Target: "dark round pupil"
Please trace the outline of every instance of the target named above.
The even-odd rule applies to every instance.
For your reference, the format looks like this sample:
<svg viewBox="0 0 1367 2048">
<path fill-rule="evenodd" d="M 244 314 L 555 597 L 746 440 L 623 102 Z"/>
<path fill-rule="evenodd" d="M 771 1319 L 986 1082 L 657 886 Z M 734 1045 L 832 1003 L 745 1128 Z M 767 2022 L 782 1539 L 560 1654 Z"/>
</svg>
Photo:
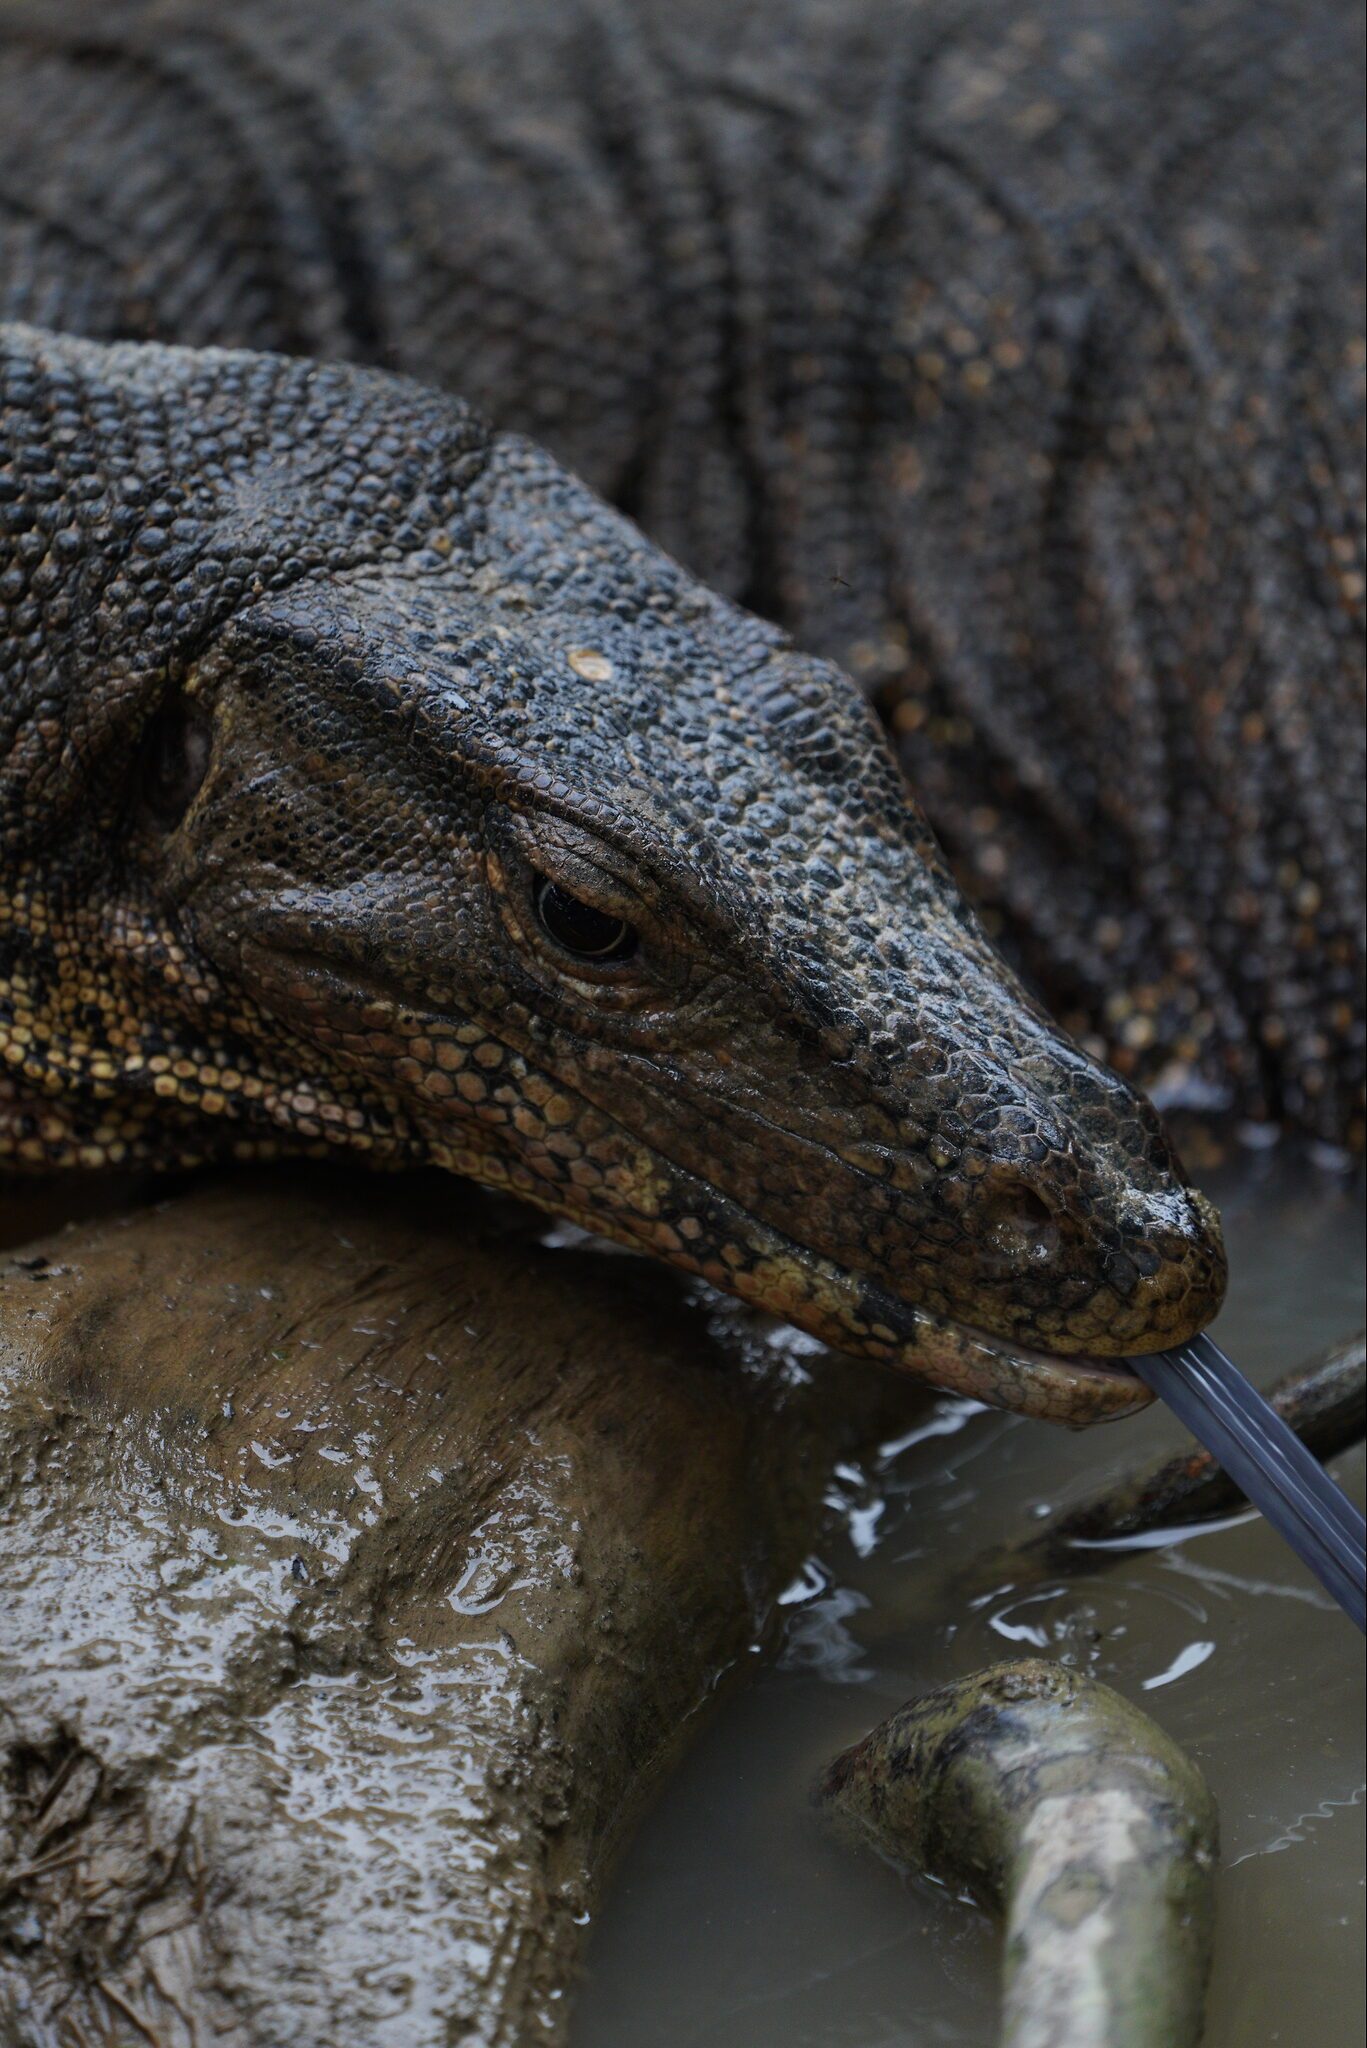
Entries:
<svg viewBox="0 0 1367 2048">
<path fill-rule="evenodd" d="M 539 918 L 546 931 L 562 947 L 581 958 L 597 960 L 614 960 L 626 958 L 635 950 L 637 936 L 629 924 L 582 901 L 549 879 L 541 879 L 537 884 L 535 901 Z"/>
</svg>

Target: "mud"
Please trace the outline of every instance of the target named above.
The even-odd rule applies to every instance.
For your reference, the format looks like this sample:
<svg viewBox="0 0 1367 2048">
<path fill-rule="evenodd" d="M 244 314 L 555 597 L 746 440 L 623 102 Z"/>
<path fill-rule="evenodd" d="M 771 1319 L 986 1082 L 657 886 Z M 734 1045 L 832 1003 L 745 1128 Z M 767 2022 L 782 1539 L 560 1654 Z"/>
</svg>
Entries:
<svg viewBox="0 0 1367 2048">
<path fill-rule="evenodd" d="M 0 1265 L 0 2040 L 30 2048 L 147 2048 L 388 2048 L 562 2041 L 584 1927 L 622 1835 L 728 1672 L 744 1665 L 819 1526 L 832 1462 L 916 1409 L 920 1397 L 887 1374 L 817 1354 L 629 1258 L 537 1243 L 542 1226 L 443 1180 L 389 1185 L 317 1170 L 206 1185 L 155 1208 L 78 1223 Z"/>
</svg>

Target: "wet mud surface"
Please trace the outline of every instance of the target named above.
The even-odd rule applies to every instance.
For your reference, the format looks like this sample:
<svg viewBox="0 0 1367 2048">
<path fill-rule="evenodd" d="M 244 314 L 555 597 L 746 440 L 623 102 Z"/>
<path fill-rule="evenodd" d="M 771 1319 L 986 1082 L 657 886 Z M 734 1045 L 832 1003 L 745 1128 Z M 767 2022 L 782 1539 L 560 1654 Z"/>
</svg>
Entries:
<svg viewBox="0 0 1367 2048">
<path fill-rule="evenodd" d="M 9 2044 L 392 2048 L 560 2040 L 581 1943 L 625 1827 L 722 1682 L 772 1630 L 775 1599 L 826 1519 L 832 1464 L 925 1403 L 878 1369 L 799 1364 L 782 1333 L 706 1304 L 644 1262 L 537 1242 L 544 1225 L 454 1185 L 303 1172 L 199 1186 L 158 1207 L 83 1223 L 8 1257 L 0 1274 L 0 1563 L 6 1618 L 0 1637 L 0 2036 Z"/>
</svg>

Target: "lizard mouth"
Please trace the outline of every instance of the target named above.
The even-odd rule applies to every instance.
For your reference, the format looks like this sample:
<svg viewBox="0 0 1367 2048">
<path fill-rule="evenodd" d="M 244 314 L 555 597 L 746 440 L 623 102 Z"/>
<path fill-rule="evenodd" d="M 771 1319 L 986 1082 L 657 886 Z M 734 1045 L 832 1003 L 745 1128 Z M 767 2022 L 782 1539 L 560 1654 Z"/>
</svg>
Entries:
<svg viewBox="0 0 1367 2048">
<path fill-rule="evenodd" d="M 739 1265 L 685 1262 L 731 1293 L 814 1334 L 835 1348 L 878 1360 L 939 1389 L 1006 1410 L 1075 1429 L 1123 1417 L 1150 1405 L 1153 1392 L 1118 1356 L 1105 1358 L 1082 1350 L 1064 1354 L 1027 1346 L 941 1314 L 896 1293 L 868 1275 L 786 1235 L 711 1184 L 706 1186 L 714 1242 L 730 1237 L 746 1251 Z M 661 1248 L 644 1219 L 631 1232 L 658 1254 Z M 682 1192 L 693 1177 L 671 1163 L 672 1192 Z"/>
<path fill-rule="evenodd" d="M 650 1219 L 630 1212 L 580 1214 L 585 1227 L 636 1250 L 647 1249 L 764 1311 L 783 1318 L 839 1350 L 877 1360 L 940 1389 L 1002 1409 L 1076 1429 L 1133 1414 L 1151 1403 L 1152 1391 L 1119 1357 L 1106 1358 L 1083 1352 L 1065 1355 L 1025 1346 L 937 1313 L 899 1296 L 869 1278 L 790 1238 L 740 1207 L 714 1185 L 704 1187 L 714 1236 L 744 1248 L 744 1260 L 732 1265 L 667 1248 Z M 691 1195 L 695 1207 L 704 1188 L 682 1169 L 672 1166 L 672 1193 Z M 519 1187 L 535 1204 L 564 1214 L 575 1206 Z"/>
<path fill-rule="evenodd" d="M 848 1353 L 869 1357 L 941 1389 L 1000 1408 L 1073 1428 L 1130 1415 L 1152 1401 L 1151 1390 L 1117 1357 L 1040 1350 L 943 1315 L 896 1293 L 872 1276 L 784 1233 L 713 1182 L 660 1152 L 649 1151 L 608 1111 L 580 1095 L 581 1107 L 615 1123 L 624 1147 L 609 1200 L 557 1172 L 538 1175 L 477 1134 L 480 1124 L 424 1109 L 417 1119 L 433 1163 L 498 1188 L 634 1250 L 644 1250 Z M 370 1000 L 392 1013 L 398 993 L 319 956 L 252 946 L 248 957 L 268 974 L 273 1004 L 308 1025 L 318 995 L 337 994 L 350 1004 Z"/>
<path fill-rule="evenodd" d="M 885 1348 L 878 1334 L 863 1347 L 950 1392 L 1022 1414 L 1076 1428 L 1127 1416 L 1149 1405 L 1153 1397 L 1147 1385 L 1128 1368 L 1123 1357 L 1106 1359 L 1085 1353 L 1062 1355 L 1019 1344 L 865 1286 L 865 1299 L 884 1329 L 897 1334 L 897 1341 Z"/>
</svg>

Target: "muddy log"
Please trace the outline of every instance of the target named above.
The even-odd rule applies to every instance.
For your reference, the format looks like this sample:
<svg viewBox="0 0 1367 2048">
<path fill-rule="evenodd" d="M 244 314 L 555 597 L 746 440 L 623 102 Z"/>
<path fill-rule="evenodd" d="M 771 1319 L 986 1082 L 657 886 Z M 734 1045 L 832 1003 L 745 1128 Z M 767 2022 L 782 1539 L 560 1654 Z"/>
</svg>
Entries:
<svg viewBox="0 0 1367 2048">
<path fill-rule="evenodd" d="M 817 1803 L 892 1859 L 970 1892 L 1004 1920 L 1002 2048 L 1197 2048 L 1210 1961 L 1218 1826 L 1214 1802 L 1197 1767 L 1150 1718 L 1099 1681 L 1039 1660 L 1023 1660 L 974 1673 L 903 1707 L 829 1766 L 816 1789 Z"/>
<path fill-rule="evenodd" d="M 736 1311 L 696 1304 L 666 1275 L 633 1259 L 539 1246 L 537 1224 L 456 1187 L 352 1181 L 334 1171 L 210 1185 L 150 1210 L 84 1223 L 0 1262 L 0 2040 L 123 2048 L 389 2048 L 561 2041 L 578 1954 L 615 1844 L 725 1669 L 745 1657 L 819 1526 L 829 1465 L 906 1413 L 915 1396 L 888 1375 L 841 1360 L 797 1362 Z"/>
<path fill-rule="evenodd" d="M 1202 1445 L 1194 1444 L 1118 1479 L 1098 1495 L 1061 1513 L 1020 1548 L 1044 1559 L 1052 1568 L 1076 1559 L 1076 1545 L 1114 1542 L 1157 1529 L 1179 1527 L 1240 1511 L 1248 1505 L 1244 1492 Z M 1325 1462 L 1361 1441 L 1367 1419 L 1367 1336 L 1359 1332 L 1286 1375 L 1267 1394 L 1273 1408 L 1317 1458 Z"/>
</svg>

